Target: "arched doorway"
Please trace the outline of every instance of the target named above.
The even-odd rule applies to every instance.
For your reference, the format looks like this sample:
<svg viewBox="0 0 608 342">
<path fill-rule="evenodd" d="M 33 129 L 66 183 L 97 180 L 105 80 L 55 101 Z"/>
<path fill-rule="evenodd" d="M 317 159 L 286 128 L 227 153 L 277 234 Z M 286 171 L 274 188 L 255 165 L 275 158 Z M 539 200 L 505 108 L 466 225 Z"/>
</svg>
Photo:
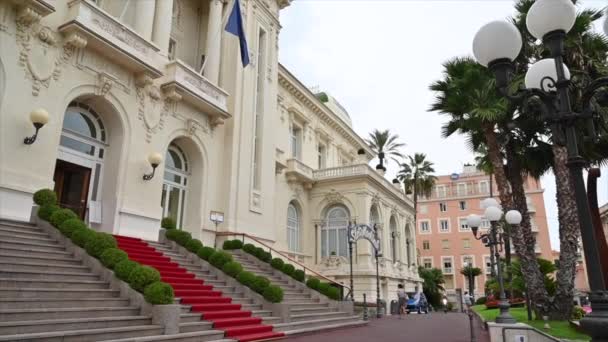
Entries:
<svg viewBox="0 0 608 342">
<path fill-rule="evenodd" d="M 300 252 L 300 213 L 297 206 L 294 202 L 290 202 L 288 206 L 287 215 L 287 243 L 289 251 L 296 252 Z"/>
<path fill-rule="evenodd" d="M 162 213 L 163 217 L 171 217 L 176 223 L 178 227 L 181 227 L 184 221 L 184 213 L 186 206 L 186 200 L 188 181 L 190 174 L 188 159 L 182 149 L 177 144 L 173 143 L 168 148 L 165 159 L 165 168 L 163 182 L 161 201 Z"/>
<path fill-rule="evenodd" d="M 390 221 L 389 227 L 390 229 L 390 241 L 391 257 L 393 262 L 396 262 L 398 259 L 398 253 L 397 232 L 397 225 L 396 220 L 394 216 L 391 216 Z"/>
<path fill-rule="evenodd" d="M 69 105 L 65 112 L 58 151 L 58 156 L 53 179 L 55 183 L 55 188 L 60 206 L 71 209 L 82 218 L 94 223 L 101 223 L 101 210 L 100 205 L 103 187 L 104 161 L 109 146 L 108 141 L 108 133 L 101 117 L 92 107 L 84 103 L 75 101 Z"/>
<path fill-rule="evenodd" d="M 350 214 L 347 209 L 340 205 L 329 207 L 326 216 L 326 223 L 323 227 L 321 234 L 321 251 L 322 257 L 327 257 L 333 255 L 347 257 L 348 253 L 347 226 L 348 227 Z"/>
</svg>

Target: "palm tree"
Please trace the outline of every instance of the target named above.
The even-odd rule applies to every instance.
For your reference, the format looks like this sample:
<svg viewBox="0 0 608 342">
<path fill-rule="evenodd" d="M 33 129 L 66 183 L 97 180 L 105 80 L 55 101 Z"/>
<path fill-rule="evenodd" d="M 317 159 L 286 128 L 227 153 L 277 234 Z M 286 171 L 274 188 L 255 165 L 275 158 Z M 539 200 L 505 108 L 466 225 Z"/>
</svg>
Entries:
<svg viewBox="0 0 608 342">
<path fill-rule="evenodd" d="M 432 162 L 426 160 L 426 155 L 422 153 L 415 153 L 414 156 L 407 156 L 407 162 L 400 164 L 401 168 L 397 175 L 397 178 L 404 186 L 405 193 L 413 193 L 414 209 L 414 222 L 417 222 L 417 208 L 418 196 L 421 195 L 429 197 L 435 184 L 437 177 L 432 174 L 435 172 Z"/>
<path fill-rule="evenodd" d="M 403 157 L 399 150 L 405 146 L 405 144 L 398 142 L 399 136 L 396 134 L 392 134 L 389 129 L 382 131 L 376 129 L 369 134 L 369 138 L 366 141 L 379 159 L 379 163 L 375 168 L 379 170 L 381 169 L 386 170 L 384 163 L 384 158 L 389 158 L 399 164 L 399 159 L 402 159 Z"/>
<path fill-rule="evenodd" d="M 438 307 L 440 304 L 441 294 L 444 290 L 443 284 L 445 283 L 444 277 L 442 272 L 439 268 L 434 268 L 428 269 L 419 265 L 418 271 L 419 275 L 423 280 L 423 291 L 429 303 L 435 307 Z"/>
<path fill-rule="evenodd" d="M 474 293 L 475 277 L 476 277 L 482 274 L 482 272 L 480 268 L 474 267 L 470 265 L 468 265 L 461 269 L 460 273 L 465 276 L 466 276 L 469 281 L 469 288 L 468 290 L 471 297 L 474 298 Z"/>
</svg>

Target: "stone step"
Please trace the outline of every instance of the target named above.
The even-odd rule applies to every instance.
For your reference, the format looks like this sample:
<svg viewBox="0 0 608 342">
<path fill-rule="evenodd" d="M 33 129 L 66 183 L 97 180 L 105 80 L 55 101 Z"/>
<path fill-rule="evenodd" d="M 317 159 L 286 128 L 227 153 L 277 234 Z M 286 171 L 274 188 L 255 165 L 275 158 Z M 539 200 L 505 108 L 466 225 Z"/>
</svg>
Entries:
<svg viewBox="0 0 608 342">
<path fill-rule="evenodd" d="M 5 335 L 50 332 L 57 331 L 74 330 L 95 329 L 128 326 L 133 326 L 150 325 L 151 321 L 150 317 L 142 316 L 121 316 L 117 317 L 83 318 L 59 319 L 26 321 L 0 322 L 0 336 Z"/>
<path fill-rule="evenodd" d="M 0 234 L 17 235 L 30 236 L 49 237 L 48 233 L 42 230 L 38 229 L 26 229 L 8 226 L 4 226 L 0 225 Z"/>
<path fill-rule="evenodd" d="M 241 309 L 245 310 L 250 311 L 262 310 L 262 305 L 260 304 L 242 304 L 241 307 Z"/>
<path fill-rule="evenodd" d="M 347 316 L 348 314 L 346 312 L 342 312 L 336 311 L 337 312 L 315 313 L 311 313 L 294 315 L 290 315 L 290 320 L 293 322 L 312 320 L 319 319 L 327 319 Z"/>
<path fill-rule="evenodd" d="M 201 320 L 202 314 L 198 313 L 192 313 L 188 311 L 188 313 L 181 313 L 180 316 L 180 322 L 183 323 L 196 322 L 200 322 Z"/>
<path fill-rule="evenodd" d="M 59 243 L 54 239 L 47 235 L 46 236 L 40 235 L 34 235 L 25 233 L 21 233 L 5 232 L 0 230 L 0 240 L 13 241 L 17 241 L 30 242 L 55 245 Z"/>
<path fill-rule="evenodd" d="M 23 252 L 15 252 L 7 250 L 2 250 L 0 253 L 0 262 L 7 263 L 25 262 L 36 263 L 44 263 L 47 265 L 82 265 L 82 261 L 74 258 L 70 255 L 61 255 L 33 256 Z"/>
<path fill-rule="evenodd" d="M 296 302 L 290 303 L 290 308 L 294 309 L 313 308 L 318 308 L 322 307 L 326 308 L 326 310 L 330 308 L 328 303 L 308 302 L 303 302 L 299 301 L 301 302 Z"/>
<path fill-rule="evenodd" d="M 369 323 L 362 320 L 357 316 L 353 316 L 342 318 L 337 319 L 319 320 L 304 321 L 300 322 L 280 323 L 274 325 L 274 330 L 283 332 L 288 336 L 303 334 L 320 332 L 329 330 L 353 328 L 354 327 L 367 325 Z"/>
<path fill-rule="evenodd" d="M 195 322 L 182 322 L 179 324 L 181 333 L 190 332 L 202 331 L 209 330 L 213 329 L 213 323 L 208 321 L 200 321 L 200 318 L 199 321 Z"/>
<path fill-rule="evenodd" d="M 37 249 L 51 251 L 65 251 L 65 246 L 60 245 L 56 242 L 47 242 L 37 241 L 29 239 L 22 239 L 11 237 L 2 236 L 0 239 L 0 250 L 10 246 L 19 246 L 35 248 Z"/>
<path fill-rule="evenodd" d="M 163 331 L 162 327 L 157 325 L 144 325 L 142 326 L 132 326 L 94 329 L 76 330 L 52 332 L 33 333 L 29 334 L 10 335 L 0 337 L 0 341 L 33 341 L 56 342 L 85 342 L 100 341 L 110 339 L 120 339 L 136 337 L 161 335 Z"/>
<path fill-rule="evenodd" d="M 105 340 L 102 342 L 155 342 L 160 341 L 183 342 L 206 342 L 210 341 L 217 342 L 234 342 L 237 340 L 224 340 L 224 331 L 216 330 L 209 330 L 207 331 L 202 331 L 182 333 L 170 335 L 164 335 L 144 337 L 129 338 L 125 339 Z"/>
<path fill-rule="evenodd" d="M 335 309 L 324 306 L 310 306 L 312 307 L 304 308 L 290 308 L 290 315 L 291 315 L 314 314 L 332 312 L 336 310 Z"/>
<path fill-rule="evenodd" d="M 90 298 L 86 297 L 81 299 L 63 298 L 54 299 L 42 298 L 0 299 L 0 309 L 27 309 L 60 308 L 84 308 L 107 307 L 127 307 L 130 302 L 128 298 Z"/>
<path fill-rule="evenodd" d="M 14 270 L 0 270 L 0 278 L 13 278 L 17 279 L 22 278 L 37 279 L 53 281 L 72 280 L 88 280 L 90 281 L 99 280 L 99 276 L 85 271 L 63 272 L 55 272 L 47 271 L 43 272 Z"/>
<path fill-rule="evenodd" d="M 61 288 L 57 289 L 49 288 L 0 288 L 0 298 L 7 298 L 16 299 L 29 298 L 52 299 L 77 299 L 90 297 L 99 298 L 115 298 L 120 296 L 120 291 L 109 289 L 67 289 Z"/>
<path fill-rule="evenodd" d="M 279 317 L 274 317 L 270 316 L 268 317 L 262 317 L 262 323 L 265 324 L 269 325 L 273 325 L 277 324 L 281 322 L 281 318 Z"/>
<path fill-rule="evenodd" d="M 190 305 L 186 305 L 182 304 L 180 308 L 180 312 L 183 316 L 183 314 L 188 314 L 192 313 L 191 311 L 191 307 Z"/>
<path fill-rule="evenodd" d="M 82 265 L 49 265 L 48 263 L 40 262 L 24 261 L 10 262 L 0 261 L 0 269 L 4 271 L 17 271 L 46 272 L 90 272 L 90 268 L 86 266 Z"/>
<path fill-rule="evenodd" d="M 110 283 L 99 280 L 53 280 L 43 279 L 21 278 L 0 278 L 0 288 L 10 287 L 12 288 L 16 287 L 25 288 L 53 288 L 76 289 L 108 289 Z"/>
<path fill-rule="evenodd" d="M 284 294 L 284 299 L 291 300 L 301 300 L 299 301 L 305 300 L 309 300 L 312 298 L 310 294 Z"/>
<path fill-rule="evenodd" d="M 266 318 L 267 317 L 272 317 L 272 311 L 270 310 L 253 310 L 252 313 L 253 316 L 258 317 Z"/>
<path fill-rule="evenodd" d="M 19 229 L 37 231 L 42 232 L 43 230 L 39 227 L 32 223 L 28 222 L 22 222 L 3 219 L 1 220 L 0 221 L 0 227 L 4 227 L 15 228 Z"/>
<path fill-rule="evenodd" d="M 88 317 L 86 318 L 103 317 L 128 316 L 136 316 L 140 315 L 140 307 L 130 306 L 128 307 L 103 307 L 81 308 L 64 308 L 42 309 L 0 309 L 0 322 L 17 321 L 41 320 L 77 318 Z"/>
<path fill-rule="evenodd" d="M 3 253 L 13 253 L 26 254 L 32 257 L 42 257 L 40 258 L 49 257 L 72 257 L 72 253 L 70 253 L 64 250 L 47 249 L 41 248 L 43 247 L 30 246 L 19 244 L 10 244 L 5 246 L 1 246 L 0 249 Z"/>
</svg>

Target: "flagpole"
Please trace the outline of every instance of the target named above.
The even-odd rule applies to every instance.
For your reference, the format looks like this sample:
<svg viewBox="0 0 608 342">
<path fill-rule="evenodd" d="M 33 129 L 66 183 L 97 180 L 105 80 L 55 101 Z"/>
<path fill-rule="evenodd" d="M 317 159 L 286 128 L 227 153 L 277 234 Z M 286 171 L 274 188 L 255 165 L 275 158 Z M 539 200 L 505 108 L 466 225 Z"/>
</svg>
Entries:
<svg viewBox="0 0 608 342">
<path fill-rule="evenodd" d="M 223 30 L 230 15 L 231 11 L 232 10 L 227 10 L 222 19 L 221 24 L 214 36 L 214 40 L 219 38 L 220 35 Z M 205 58 L 199 72 L 202 76 L 202 74 L 209 58 Z M 234 6 L 235 2 L 235 0 L 229 0 L 228 4 Z M 228 6 L 225 8 L 230 9 L 231 7 L 232 6 Z"/>
</svg>

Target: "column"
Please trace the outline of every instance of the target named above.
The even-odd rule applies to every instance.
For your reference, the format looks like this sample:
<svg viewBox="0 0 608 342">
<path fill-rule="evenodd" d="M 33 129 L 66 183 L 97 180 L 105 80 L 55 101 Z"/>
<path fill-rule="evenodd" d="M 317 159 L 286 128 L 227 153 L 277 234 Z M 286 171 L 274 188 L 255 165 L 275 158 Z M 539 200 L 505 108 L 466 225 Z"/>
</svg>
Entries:
<svg viewBox="0 0 608 342">
<path fill-rule="evenodd" d="M 206 44 L 205 55 L 206 62 L 203 74 L 212 83 L 217 85 L 219 80 L 221 43 L 221 38 L 223 30 L 221 26 L 222 18 L 223 0 L 209 0 L 210 5 Z"/>
<path fill-rule="evenodd" d="M 156 0 L 152 36 L 153 43 L 156 44 L 164 55 L 168 54 L 169 43 L 172 25 L 173 7 L 173 0 Z"/>
<path fill-rule="evenodd" d="M 151 0 L 136 0 L 135 3 L 135 18 L 134 27 L 137 33 L 145 39 L 150 41 L 152 37 L 153 22 L 155 15 L 155 8 L 156 2 Z"/>
</svg>

